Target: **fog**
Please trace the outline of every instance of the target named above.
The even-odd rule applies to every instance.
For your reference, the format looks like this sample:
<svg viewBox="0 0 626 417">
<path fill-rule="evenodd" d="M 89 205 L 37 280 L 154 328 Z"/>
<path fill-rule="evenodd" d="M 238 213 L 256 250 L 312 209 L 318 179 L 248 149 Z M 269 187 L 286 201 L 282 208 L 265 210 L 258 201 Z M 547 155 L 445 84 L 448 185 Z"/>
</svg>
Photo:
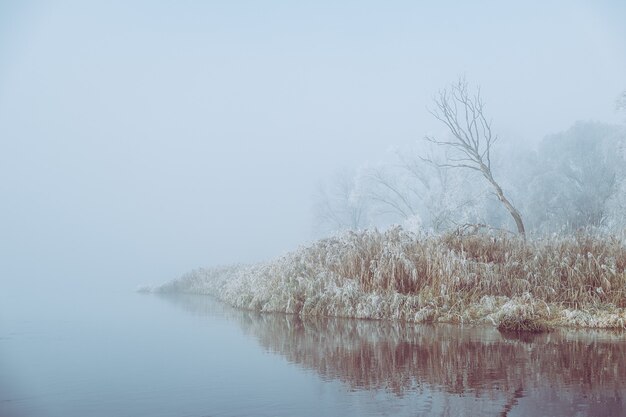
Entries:
<svg viewBox="0 0 626 417">
<path fill-rule="evenodd" d="M 480 86 L 495 127 L 506 145 L 537 144 L 544 136 L 566 130 L 579 119 L 621 124 L 625 116 L 615 111 L 615 100 L 626 87 L 626 4 L 619 1 L 481 2 L 479 7 L 468 2 L 315 2 L 309 5 L 283 2 L 131 2 L 2 2 L 0 8 L 0 278 L 3 287 L 118 289 L 133 290 L 138 284 L 167 281 L 195 267 L 266 260 L 318 237 L 312 209 L 316 187 L 339 169 L 351 169 L 389 159 L 394 149 L 421 142 L 425 134 L 441 134 L 444 128 L 426 111 L 437 91 L 462 75 Z"/>
</svg>

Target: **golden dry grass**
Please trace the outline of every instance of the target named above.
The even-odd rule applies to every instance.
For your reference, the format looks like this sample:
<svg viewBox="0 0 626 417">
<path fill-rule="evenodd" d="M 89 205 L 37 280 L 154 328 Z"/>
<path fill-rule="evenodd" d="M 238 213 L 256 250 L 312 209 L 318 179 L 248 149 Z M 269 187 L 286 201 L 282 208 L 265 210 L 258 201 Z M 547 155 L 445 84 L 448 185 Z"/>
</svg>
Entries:
<svg viewBox="0 0 626 417">
<path fill-rule="evenodd" d="M 160 291 L 207 293 L 237 307 L 262 311 L 273 311 L 312 316 L 338 316 L 425 322 L 430 321 L 472 323 L 476 322 L 521 323 L 521 327 L 532 327 L 529 323 L 544 323 L 590 327 L 624 327 L 626 300 L 626 247 L 623 239 L 589 234 L 526 240 L 514 236 L 487 234 L 448 234 L 437 236 L 412 234 L 397 227 L 384 232 L 375 231 L 349 232 L 339 236 L 322 240 L 265 264 L 195 271 L 178 280 L 160 287 Z"/>
</svg>

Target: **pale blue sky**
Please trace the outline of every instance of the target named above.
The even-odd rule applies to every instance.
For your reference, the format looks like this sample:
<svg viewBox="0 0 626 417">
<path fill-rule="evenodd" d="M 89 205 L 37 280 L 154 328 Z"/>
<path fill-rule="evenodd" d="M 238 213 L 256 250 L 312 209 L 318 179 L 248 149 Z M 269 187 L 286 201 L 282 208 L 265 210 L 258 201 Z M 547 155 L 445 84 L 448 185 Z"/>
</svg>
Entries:
<svg viewBox="0 0 626 417">
<path fill-rule="evenodd" d="M 405 1 L 290 2 L 282 1 L 89 1 L 6 1 L 0 5 L 0 248 L 0 280 L 73 286 L 77 281 L 95 285 L 105 281 L 127 289 L 141 283 L 166 281 L 194 267 L 271 258 L 311 239 L 311 200 L 317 183 L 337 169 L 378 162 L 388 149 L 420 140 L 426 133 L 441 130 L 425 109 L 435 92 L 464 73 L 471 82 L 480 83 L 491 115 L 503 141 L 538 141 L 543 135 L 568 128 L 577 119 L 619 122 L 613 108 L 616 96 L 626 88 L 626 6 L 620 1 L 431 2 Z"/>
</svg>

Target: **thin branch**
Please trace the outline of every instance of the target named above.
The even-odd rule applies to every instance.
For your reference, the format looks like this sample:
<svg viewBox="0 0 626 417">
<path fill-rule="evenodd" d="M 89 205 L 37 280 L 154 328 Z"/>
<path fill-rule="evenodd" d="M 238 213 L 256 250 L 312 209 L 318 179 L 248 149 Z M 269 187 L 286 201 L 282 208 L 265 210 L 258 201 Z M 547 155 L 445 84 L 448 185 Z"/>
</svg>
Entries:
<svg viewBox="0 0 626 417">
<path fill-rule="evenodd" d="M 445 140 L 438 139 L 431 136 L 426 136 L 426 140 L 437 145 L 453 149 L 460 154 L 448 159 L 446 163 L 437 163 L 431 160 L 430 162 L 441 168 L 464 168 L 480 172 L 493 187 L 496 195 L 514 219 L 520 234 L 524 234 L 524 225 L 520 214 L 505 196 L 500 186 L 494 178 L 492 173 L 491 154 L 492 146 L 498 138 L 492 131 L 491 122 L 484 114 L 484 104 L 479 86 L 473 96 L 469 91 L 467 82 L 463 77 L 447 89 L 441 90 L 435 100 L 435 110 L 428 110 L 433 116 L 447 127 L 453 138 Z"/>
</svg>

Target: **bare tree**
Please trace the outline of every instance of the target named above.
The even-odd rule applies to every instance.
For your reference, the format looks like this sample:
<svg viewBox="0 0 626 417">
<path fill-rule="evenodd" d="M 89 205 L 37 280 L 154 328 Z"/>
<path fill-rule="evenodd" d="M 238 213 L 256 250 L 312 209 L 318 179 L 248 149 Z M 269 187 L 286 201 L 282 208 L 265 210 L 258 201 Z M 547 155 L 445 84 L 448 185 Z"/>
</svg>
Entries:
<svg viewBox="0 0 626 417">
<path fill-rule="evenodd" d="M 413 184 L 416 184 L 415 191 L 421 201 L 420 209 L 424 214 L 428 225 L 436 231 L 448 230 L 451 226 L 459 226 L 458 220 L 464 222 L 477 220 L 478 214 L 476 210 L 477 194 L 483 194 L 474 187 L 471 187 L 466 178 L 461 177 L 440 166 L 437 162 L 447 158 L 447 151 L 440 155 L 431 148 L 427 153 L 427 157 L 418 156 L 416 152 L 403 152 L 398 154 L 402 167 Z"/>
<path fill-rule="evenodd" d="M 331 230 L 342 230 L 344 229 L 355 230 L 362 228 L 366 225 L 369 210 L 366 199 L 359 190 L 358 179 L 355 173 L 344 170 L 336 172 L 332 179 L 329 183 L 320 186 L 317 193 L 315 207 L 314 206 L 316 220 L 319 226 L 327 226 Z"/>
<path fill-rule="evenodd" d="M 547 136 L 539 143 L 536 156 L 528 168 L 532 173 L 525 186 L 525 213 L 528 223 L 545 231 L 571 231 L 587 227 L 606 227 L 620 217 L 623 211 L 616 206 L 622 200 L 619 195 L 626 172 L 624 168 L 626 157 L 620 149 L 626 139 L 626 128 L 595 122 L 578 122 L 566 131 Z M 541 207 L 536 205 L 535 201 L 542 201 Z"/>
<path fill-rule="evenodd" d="M 513 218 L 516 224 L 518 233 L 524 236 L 525 230 L 521 214 L 506 197 L 499 183 L 494 179 L 491 164 L 491 148 L 498 138 L 492 131 L 491 122 L 484 114 L 484 103 L 481 97 L 479 87 L 474 94 L 469 91 L 468 84 L 464 78 L 460 78 L 456 83 L 452 84 L 449 88 L 441 90 L 434 100 L 435 108 L 430 111 L 433 116 L 446 125 L 452 136 L 449 140 L 441 140 L 427 135 L 426 139 L 434 144 L 451 148 L 455 154 L 447 158 L 447 162 L 439 165 L 443 167 L 462 168 L 478 171 L 491 185 L 498 199 L 504 206 Z"/>
<path fill-rule="evenodd" d="M 397 172 L 391 169 L 398 167 L 381 166 L 369 168 L 366 175 L 368 182 L 367 192 L 366 195 L 372 202 L 376 208 L 376 214 L 381 215 L 390 215 L 401 219 L 406 220 L 418 214 L 418 206 L 420 194 L 416 184 L 413 184 Z"/>
</svg>

